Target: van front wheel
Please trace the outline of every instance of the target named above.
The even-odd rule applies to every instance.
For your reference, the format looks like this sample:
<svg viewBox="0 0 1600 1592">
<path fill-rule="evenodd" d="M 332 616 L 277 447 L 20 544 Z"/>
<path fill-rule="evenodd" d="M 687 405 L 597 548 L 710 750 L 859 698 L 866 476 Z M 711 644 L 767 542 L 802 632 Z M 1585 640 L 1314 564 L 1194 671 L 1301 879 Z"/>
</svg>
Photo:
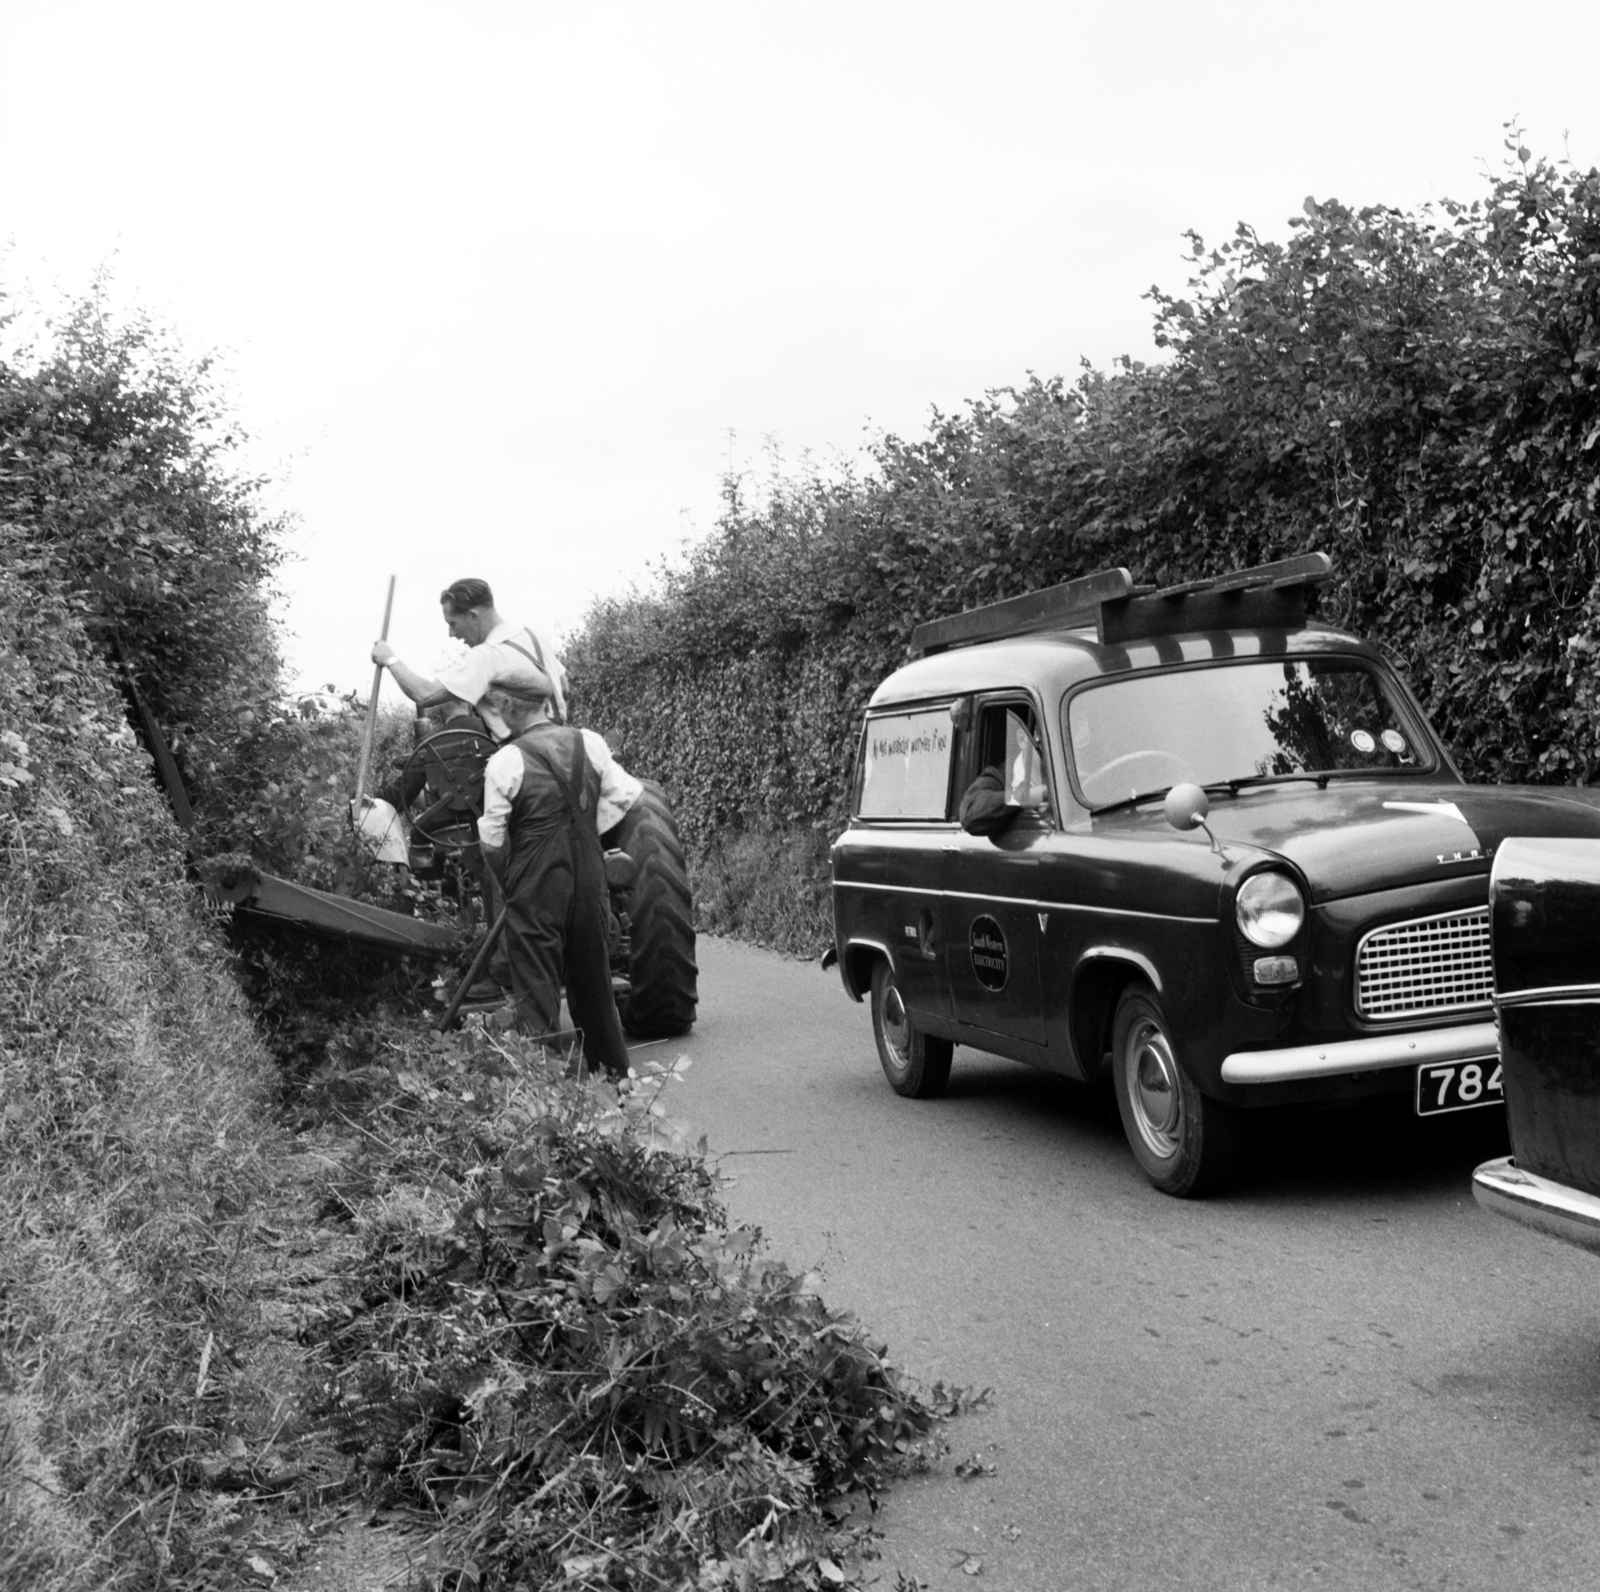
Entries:
<svg viewBox="0 0 1600 1592">
<path fill-rule="evenodd" d="M 1153 1187 L 1178 1197 L 1195 1197 L 1214 1190 L 1228 1180 L 1237 1165 L 1241 1136 L 1237 1113 L 1202 1095 L 1178 1060 L 1160 1002 L 1151 990 L 1136 986 L 1122 993 L 1113 1022 L 1113 1078 L 1119 1113 L 1136 1160 Z"/>
</svg>

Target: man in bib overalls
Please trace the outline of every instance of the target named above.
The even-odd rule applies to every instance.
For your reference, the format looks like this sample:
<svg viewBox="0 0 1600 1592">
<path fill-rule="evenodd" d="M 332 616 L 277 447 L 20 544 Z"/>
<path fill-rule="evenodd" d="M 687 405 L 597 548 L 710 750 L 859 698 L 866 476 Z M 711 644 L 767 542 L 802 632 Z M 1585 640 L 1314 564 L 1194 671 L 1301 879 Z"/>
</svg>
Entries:
<svg viewBox="0 0 1600 1592">
<path fill-rule="evenodd" d="M 609 758 L 602 737 L 555 723 L 550 697 L 533 689 L 496 683 L 483 700 L 514 736 L 494 753 L 486 767 L 484 813 L 478 824 L 482 855 L 502 890 L 507 914 L 503 942 L 520 1029 L 538 1036 L 556 1030 L 563 981 L 573 1022 L 582 1033 L 586 1062 L 615 1078 L 627 1074 L 628 1055 L 611 983 L 608 896 L 597 820 L 602 781 L 591 757 L 590 742 Z"/>
</svg>

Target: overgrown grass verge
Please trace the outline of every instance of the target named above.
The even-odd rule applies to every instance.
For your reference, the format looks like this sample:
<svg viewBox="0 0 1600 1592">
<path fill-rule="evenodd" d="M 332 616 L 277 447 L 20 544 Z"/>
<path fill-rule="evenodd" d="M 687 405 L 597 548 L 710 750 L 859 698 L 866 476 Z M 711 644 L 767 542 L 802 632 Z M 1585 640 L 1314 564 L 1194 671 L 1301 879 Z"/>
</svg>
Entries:
<svg viewBox="0 0 1600 1592">
<path fill-rule="evenodd" d="M 866 1535 L 850 1504 L 935 1448 L 933 1421 L 960 1402 L 944 1390 L 915 1392 L 852 1320 L 828 1309 L 809 1282 L 763 1252 L 756 1230 L 729 1227 L 704 1160 L 667 1125 L 659 1095 L 685 1063 L 650 1070 L 620 1088 L 567 1078 L 564 1059 L 477 1030 L 419 1045 L 415 1029 L 396 1027 L 328 1069 L 347 1081 L 310 1080 L 360 1146 L 327 1177 L 323 1211 L 360 1236 L 359 1303 L 331 1309 L 311 1330 L 326 1377 L 301 1429 L 306 1442 L 330 1438 L 353 1459 L 352 1485 L 414 1514 L 429 1530 L 428 1581 L 438 1587 L 821 1587 L 854 1581 L 848 1562 Z"/>
<path fill-rule="evenodd" d="M 818 957 L 833 941 L 828 852 L 832 833 L 810 827 L 729 833 L 710 842 L 690 861 L 697 930 L 732 936 L 795 956 Z"/>
<path fill-rule="evenodd" d="M 194 1563 L 212 1505 L 186 1489 L 190 1461 L 210 1444 L 219 1371 L 249 1306 L 233 1284 L 244 1224 L 266 1180 L 262 1152 L 270 1063 L 184 874 L 180 840 L 104 679 L 90 664 L 73 614 L 0 566 L 0 1099 L 5 1137 L 0 1162 L 0 1584 L 41 1592 L 179 1585 Z"/>
</svg>

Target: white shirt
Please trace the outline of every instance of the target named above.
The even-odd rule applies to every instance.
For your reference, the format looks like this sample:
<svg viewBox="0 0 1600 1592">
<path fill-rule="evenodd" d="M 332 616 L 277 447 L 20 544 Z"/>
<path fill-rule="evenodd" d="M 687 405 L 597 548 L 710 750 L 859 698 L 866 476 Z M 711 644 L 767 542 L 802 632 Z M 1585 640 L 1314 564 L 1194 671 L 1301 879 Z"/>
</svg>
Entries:
<svg viewBox="0 0 1600 1592">
<path fill-rule="evenodd" d="M 486 764 L 484 783 L 484 812 L 477 825 L 482 846 L 494 850 L 505 843 L 511 801 L 520 789 L 525 768 L 521 752 L 513 742 L 499 748 Z M 580 730 L 588 761 L 600 776 L 601 785 L 596 815 L 598 830 L 602 835 L 617 824 L 642 793 L 643 785 L 616 762 L 605 739 L 594 730 Z"/>
<path fill-rule="evenodd" d="M 565 719 L 567 672 L 551 646 L 528 626 L 503 621 L 491 630 L 482 643 L 469 649 L 464 657 L 442 669 L 437 682 L 453 695 L 475 706 L 493 737 L 500 741 L 510 735 L 508 725 L 481 700 L 492 684 L 503 683 L 550 692 L 557 715 Z M 526 654 L 545 659 L 543 672 Z"/>
</svg>

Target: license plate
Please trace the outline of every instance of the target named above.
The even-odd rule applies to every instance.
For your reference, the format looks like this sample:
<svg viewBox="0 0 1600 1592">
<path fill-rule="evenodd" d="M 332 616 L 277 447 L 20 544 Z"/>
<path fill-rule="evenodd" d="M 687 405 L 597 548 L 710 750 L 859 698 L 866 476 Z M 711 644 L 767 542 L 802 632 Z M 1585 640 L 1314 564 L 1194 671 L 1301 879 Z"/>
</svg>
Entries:
<svg viewBox="0 0 1600 1592">
<path fill-rule="evenodd" d="M 1503 1104 L 1500 1063 L 1497 1056 L 1468 1061 L 1419 1065 L 1416 1074 L 1416 1114 L 1421 1115 L 1437 1114 Z"/>
</svg>

